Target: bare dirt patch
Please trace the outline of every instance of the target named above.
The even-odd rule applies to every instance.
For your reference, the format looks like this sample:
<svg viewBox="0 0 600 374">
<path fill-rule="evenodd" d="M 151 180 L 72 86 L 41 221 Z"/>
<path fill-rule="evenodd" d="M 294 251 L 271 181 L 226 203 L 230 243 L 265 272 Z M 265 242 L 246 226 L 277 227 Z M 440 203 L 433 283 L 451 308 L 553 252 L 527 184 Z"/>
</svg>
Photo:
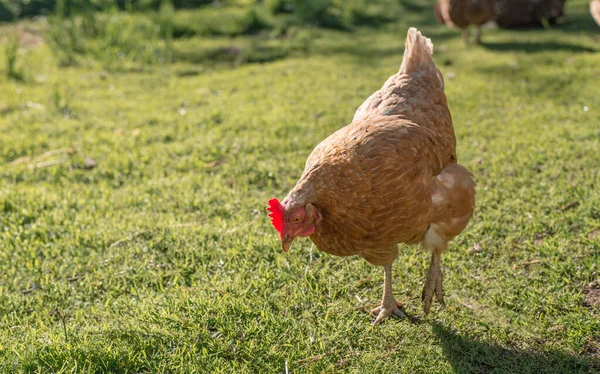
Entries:
<svg viewBox="0 0 600 374">
<path fill-rule="evenodd" d="M 590 283 L 585 287 L 583 292 L 584 294 L 584 304 L 589 307 L 596 307 L 596 308 L 600 307 L 600 282 L 596 281 Z"/>
</svg>

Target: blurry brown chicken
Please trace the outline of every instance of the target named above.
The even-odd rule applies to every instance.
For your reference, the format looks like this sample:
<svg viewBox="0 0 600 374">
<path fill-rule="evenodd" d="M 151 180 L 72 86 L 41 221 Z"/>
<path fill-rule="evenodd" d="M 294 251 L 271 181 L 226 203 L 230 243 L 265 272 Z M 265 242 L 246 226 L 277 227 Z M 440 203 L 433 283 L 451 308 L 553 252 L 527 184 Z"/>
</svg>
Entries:
<svg viewBox="0 0 600 374">
<path fill-rule="evenodd" d="M 419 244 L 432 253 L 431 265 L 423 291 L 424 311 L 428 314 L 433 294 L 443 306 L 441 262 L 440 257 L 448 242 L 465 228 L 472 215 L 474 207 L 475 187 L 471 173 L 456 163 L 456 142 L 450 114 L 445 97 L 443 77 L 432 60 L 432 42 L 412 27 L 408 32 L 403 62 L 398 73 L 390 77 L 381 89 L 369 97 L 358 109 L 351 124 L 339 130 L 317 145 L 308 158 L 301 178 L 281 204 L 276 198 L 269 201 L 270 217 L 281 238 L 283 250 L 287 252 L 296 237 L 309 237 L 321 251 L 340 256 L 360 255 L 373 265 L 384 266 L 385 274 L 384 291 L 381 306 L 372 311 L 377 315 L 374 324 L 391 315 L 404 316 L 392 294 L 392 264 L 398 253 L 397 243 Z"/>
<path fill-rule="evenodd" d="M 546 24 L 553 25 L 558 24 L 564 15 L 564 8 L 566 0 L 495 0 L 496 22 L 499 27 L 508 29 L 530 27 L 538 27 Z"/>
<path fill-rule="evenodd" d="M 440 23 L 450 26 L 455 26 L 461 29 L 462 39 L 465 44 L 468 42 L 468 29 L 469 25 L 476 25 L 475 43 L 481 43 L 481 26 L 494 18 L 494 8 L 492 0 L 440 0 L 434 7 L 436 17 Z"/>
<path fill-rule="evenodd" d="M 600 26 L 600 0 L 592 0 L 590 3 L 590 12 L 592 16 L 598 25 Z"/>
</svg>

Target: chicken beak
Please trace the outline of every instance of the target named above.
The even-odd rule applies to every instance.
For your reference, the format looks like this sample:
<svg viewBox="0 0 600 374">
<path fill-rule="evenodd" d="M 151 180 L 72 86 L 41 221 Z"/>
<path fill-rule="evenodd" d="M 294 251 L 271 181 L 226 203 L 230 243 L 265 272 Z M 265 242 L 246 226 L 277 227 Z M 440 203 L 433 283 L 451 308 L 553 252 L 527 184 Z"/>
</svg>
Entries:
<svg viewBox="0 0 600 374">
<path fill-rule="evenodd" d="M 290 237 L 289 234 L 286 234 L 285 237 L 282 238 L 282 248 L 285 253 L 287 253 L 289 250 L 295 238 L 296 237 Z"/>
</svg>

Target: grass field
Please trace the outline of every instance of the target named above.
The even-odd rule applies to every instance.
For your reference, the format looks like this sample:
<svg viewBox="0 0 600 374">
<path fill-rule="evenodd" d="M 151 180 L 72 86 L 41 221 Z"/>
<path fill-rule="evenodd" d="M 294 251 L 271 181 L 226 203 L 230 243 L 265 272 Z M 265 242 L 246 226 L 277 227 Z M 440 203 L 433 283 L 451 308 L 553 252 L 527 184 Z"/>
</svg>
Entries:
<svg viewBox="0 0 600 374">
<path fill-rule="evenodd" d="M 310 44 L 304 53 L 282 54 L 268 62 L 210 66 L 183 61 L 137 69 L 106 70 L 100 63 L 59 68 L 46 42 L 35 41 L 19 47 L 18 64 L 24 80 L 8 79 L 0 67 L 0 323 L 0 372 L 150 372 L 281 373 L 288 372 L 442 373 L 600 373 L 600 289 L 600 251 L 600 31 L 587 12 L 587 1 L 571 0 L 565 23 L 558 28 L 521 31 L 485 30 L 483 46 L 462 47 L 458 33 L 435 24 L 429 6 L 380 28 L 359 28 L 351 32 L 309 29 Z M 305 158 L 319 141 L 351 120 L 356 107 L 399 68 L 407 27 L 418 26 L 436 45 L 435 60 L 446 78 L 446 91 L 457 135 L 459 161 L 477 176 L 477 209 L 469 228 L 453 242 L 443 259 L 447 309 L 435 305 L 427 318 L 393 319 L 372 328 L 372 317 L 360 309 L 380 301 L 384 273 L 358 257 L 340 258 L 320 253 L 308 240 L 297 240 L 290 254 L 284 254 L 264 210 L 269 197 L 284 197 L 302 172 Z M 403 247 L 394 266 L 395 295 L 412 317 L 422 314 L 420 295 L 429 259 L 418 247 Z M 195 37 L 176 42 L 200 50 L 215 43 L 254 44 L 252 37 L 222 39 Z M 2 58 L 10 40 L 4 32 L 0 48 Z"/>
</svg>

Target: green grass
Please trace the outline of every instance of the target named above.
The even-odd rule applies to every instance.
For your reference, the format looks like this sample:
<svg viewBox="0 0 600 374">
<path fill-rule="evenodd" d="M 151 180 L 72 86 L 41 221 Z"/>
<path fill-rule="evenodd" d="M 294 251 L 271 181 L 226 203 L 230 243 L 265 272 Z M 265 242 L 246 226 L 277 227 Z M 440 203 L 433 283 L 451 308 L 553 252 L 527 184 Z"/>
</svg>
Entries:
<svg viewBox="0 0 600 374">
<path fill-rule="evenodd" d="M 600 246 L 600 180 L 600 32 L 587 13 L 587 1 L 569 1 L 567 22 L 557 29 L 519 31 L 487 30 L 483 46 L 462 47 L 457 33 L 435 24 L 429 6 L 380 29 L 363 28 L 350 32 L 307 30 L 318 34 L 304 54 L 290 54 L 268 63 L 210 67 L 182 61 L 127 71 L 107 71 L 92 63 L 62 69 L 46 44 L 21 46 L 16 63 L 24 81 L 11 80 L 0 70 L 0 342 L 0 372 L 246 372 L 277 373 L 289 372 L 512 373 L 595 373 L 600 371 L 600 308 L 586 305 L 584 287 L 599 278 Z M 399 68 L 406 29 L 416 25 L 436 43 L 435 59 L 446 78 L 446 91 L 456 130 L 459 161 L 474 173 L 478 182 L 477 209 L 469 228 L 454 241 L 443 259 L 447 309 L 434 308 L 420 323 L 393 319 L 371 328 L 372 317 L 357 309 L 381 299 L 383 272 L 357 257 L 339 258 L 318 252 L 308 240 L 297 241 L 289 255 L 283 254 L 264 209 L 269 197 L 283 197 L 299 177 L 308 154 L 319 141 L 351 120 L 356 107 Z M 403 247 L 394 266 L 395 294 L 412 317 L 421 314 L 420 294 L 429 258 L 418 247 Z M 220 42 L 259 43 L 258 36 Z M 11 40 L 3 33 L 0 57 Z M 186 41 L 201 46 L 210 39 L 193 38 Z"/>
</svg>

